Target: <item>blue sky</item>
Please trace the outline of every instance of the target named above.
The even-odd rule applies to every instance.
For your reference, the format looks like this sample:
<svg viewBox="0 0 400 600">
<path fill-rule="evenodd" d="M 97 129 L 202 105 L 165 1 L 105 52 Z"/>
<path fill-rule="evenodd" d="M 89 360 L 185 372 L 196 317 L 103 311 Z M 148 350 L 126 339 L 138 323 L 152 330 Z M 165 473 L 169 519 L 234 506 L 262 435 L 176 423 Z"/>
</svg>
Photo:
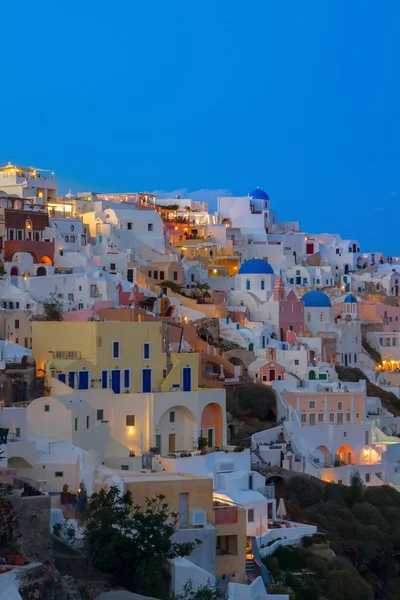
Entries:
<svg viewBox="0 0 400 600">
<path fill-rule="evenodd" d="M 10 1 L 2 10 L 2 48 L 1 128 L 0 162 L 13 161 L 56 170 L 61 192 L 89 189 L 99 191 L 174 190 L 227 190 L 242 196 L 258 185 L 267 191 L 280 219 L 301 219 L 304 231 L 329 231 L 360 239 L 363 250 L 382 250 L 388 254 L 398 254 L 396 215 L 400 195 L 399 54 L 400 38 L 398 34 L 400 3 L 390 0 L 337 0 L 329 2 L 318 0 L 169 0 L 107 2 L 100 0 L 40 0 L 34 3 L 19 0 L 17 11 Z M 206 194 L 211 199 L 217 195 L 212 191 Z"/>
</svg>

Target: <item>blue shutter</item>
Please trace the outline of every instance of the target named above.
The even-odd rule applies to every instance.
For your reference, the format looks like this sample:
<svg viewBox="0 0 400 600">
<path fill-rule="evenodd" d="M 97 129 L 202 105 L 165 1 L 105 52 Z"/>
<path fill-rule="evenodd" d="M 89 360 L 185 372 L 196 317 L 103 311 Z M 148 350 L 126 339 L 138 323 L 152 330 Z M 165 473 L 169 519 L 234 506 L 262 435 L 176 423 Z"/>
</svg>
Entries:
<svg viewBox="0 0 400 600">
<path fill-rule="evenodd" d="M 87 371 L 81 371 L 83 372 L 79 372 L 79 389 L 89 389 L 89 372 Z"/>
<path fill-rule="evenodd" d="M 191 391 L 192 387 L 192 381 L 191 383 L 192 377 L 192 371 L 191 367 L 184 367 L 183 370 L 183 378 L 182 376 L 183 382 L 183 392 L 187 392 Z"/>
<path fill-rule="evenodd" d="M 102 370 L 102 377 L 101 379 L 102 389 L 108 389 L 108 371 L 106 370 Z"/>
<path fill-rule="evenodd" d="M 74 389 L 75 387 L 75 373 L 74 371 L 70 371 L 68 375 L 68 385 L 72 388 Z"/>
<path fill-rule="evenodd" d="M 151 388 L 152 370 L 150 369 L 142 369 L 142 393 L 149 393 L 151 392 Z"/>
<path fill-rule="evenodd" d="M 111 385 L 112 389 L 115 394 L 119 394 L 121 391 L 121 371 L 119 370 L 112 370 L 111 373 Z"/>
<path fill-rule="evenodd" d="M 66 374 L 64 373 L 59 373 L 58 376 L 58 380 L 64 383 L 66 383 Z"/>
</svg>

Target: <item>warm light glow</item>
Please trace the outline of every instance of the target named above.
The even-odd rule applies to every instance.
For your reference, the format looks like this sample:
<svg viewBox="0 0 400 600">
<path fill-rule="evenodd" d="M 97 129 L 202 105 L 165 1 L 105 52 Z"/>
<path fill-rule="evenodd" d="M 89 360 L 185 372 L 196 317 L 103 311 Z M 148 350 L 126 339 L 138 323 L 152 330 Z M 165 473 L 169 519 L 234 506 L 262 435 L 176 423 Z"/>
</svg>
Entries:
<svg viewBox="0 0 400 600">
<path fill-rule="evenodd" d="M 213 273 L 217 273 L 217 269 L 213 269 Z"/>
<path fill-rule="evenodd" d="M 364 458 L 365 460 L 369 460 L 370 456 L 370 451 L 368 449 L 364 449 Z"/>
<path fill-rule="evenodd" d="M 386 360 L 383 360 L 382 363 L 384 366 L 386 364 Z"/>
<path fill-rule="evenodd" d="M 133 427 L 130 427 L 129 430 L 129 434 L 133 434 Z"/>
<path fill-rule="evenodd" d="M 173 228 L 176 230 L 178 230 L 178 227 L 176 226 Z"/>
<path fill-rule="evenodd" d="M 29 274 L 24 274 L 23 277 L 24 280 L 27 280 L 29 278 Z"/>
</svg>

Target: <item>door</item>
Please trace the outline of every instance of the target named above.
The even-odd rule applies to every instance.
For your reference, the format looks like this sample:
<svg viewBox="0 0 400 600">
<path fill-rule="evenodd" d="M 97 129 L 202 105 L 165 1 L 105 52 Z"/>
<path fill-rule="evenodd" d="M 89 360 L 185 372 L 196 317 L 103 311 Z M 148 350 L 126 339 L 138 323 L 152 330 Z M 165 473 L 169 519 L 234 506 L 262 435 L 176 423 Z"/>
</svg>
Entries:
<svg viewBox="0 0 400 600">
<path fill-rule="evenodd" d="M 314 244 L 312 243 L 307 243 L 306 246 L 306 254 L 308 254 L 309 255 L 314 253 Z"/>
<path fill-rule="evenodd" d="M 182 528 L 187 528 L 188 524 L 188 493 L 180 493 L 179 496 L 179 527 Z"/>
<path fill-rule="evenodd" d="M 142 369 L 142 393 L 150 393 L 152 388 L 152 370 L 150 369 Z"/>
<path fill-rule="evenodd" d="M 183 391 L 186 392 L 190 392 L 192 387 L 192 371 L 191 367 L 183 367 L 183 377 L 182 375 L 183 383 Z"/>
<path fill-rule="evenodd" d="M 214 446 L 214 430 L 213 428 L 209 428 L 207 432 L 208 446 L 210 448 Z"/>
<path fill-rule="evenodd" d="M 121 371 L 116 369 L 115 369 L 111 371 L 111 387 L 113 391 L 115 394 L 119 394 L 121 390 Z"/>
<path fill-rule="evenodd" d="M 347 366 L 348 364 L 348 358 L 346 353 L 344 356 L 344 365 Z"/>
<path fill-rule="evenodd" d="M 348 465 L 352 464 L 352 456 L 351 452 L 348 452 L 347 455 L 347 464 L 350 464 Z"/>
<path fill-rule="evenodd" d="M 263 349 L 265 349 L 265 336 L 262 336 L 261 341 L 262 350 Z"/>
<path fill-rule="evenodd" d="M 169 451 L 170 453 L 175 452 L 176 448 L 176 434 L 169 434 Z"/>
<path fill-rule="evenodd" d="M 314 426 L 315 424 L 315 414 L 310 414 L 309 417 L 309 424 L 310 426 Z"/>
<path fill-rule="evenodd" d="M 73 388 L 74 390 L 75 386 L 75 373 L 74 371 L 70 371 L 68 375 L 68 383 L 69 387 Z"/>
<path fill-rule="evenodd" d="M 269 372 L 269 379 L 270 381 L 274 381 L 276 378 L 276 373 L 275 369 L 270 369 Z"/>
<path fill-rule="evenodd" d="M 108 387 L 108 370 L 102 370 L 102 389 L 107 389 Z"/>
<path fill-rule="evenodd" d="M 66 374 L 64 373 L 59 373 L 58 376 L 58 380 L 62 382 L 62 383 L 66 383 Z"/>
<path fill-rule="evenodd" d="M 79 374 L 79 389 L 89 389 L 89 372 L 87 371 L 80 371 Z"/>
<path fill-rule="evenodd" d="M 161 454 L 161 444 L 162 438 L 161 440 L 161 435 L 156 435 L 156 447 L 160 452 Z"/>
</svg>

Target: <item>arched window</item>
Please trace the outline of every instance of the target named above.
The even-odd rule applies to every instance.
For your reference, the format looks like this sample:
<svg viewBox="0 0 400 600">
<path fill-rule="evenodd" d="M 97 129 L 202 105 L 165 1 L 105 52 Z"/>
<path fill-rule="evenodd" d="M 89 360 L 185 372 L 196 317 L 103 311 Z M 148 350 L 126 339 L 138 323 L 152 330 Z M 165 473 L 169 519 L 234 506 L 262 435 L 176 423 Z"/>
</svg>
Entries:
<svg viewBox="0 0 400 600">
<path fill-rule="evenodd" d="M 25 222 L 25 240 L 31 241 L 32 239 L 32 223 L 28 218 Z"/>
<path fill-rule="evenodd" d="M 250 281 L 248 278 L 246 281 L 246 290 L 250 290 L 251 289 L 250 285 Z"/>
<path fill-rule="evenodd" d="M 32 228 L 32 224 L 30 220 L 28 218 L 25 223 L 25 229 L 31 230 Z"/>
<path fill-rule="evenodd" d="M 261 281 L 261 290 L 265 290 L 265 281 L 263 278 Z"/>
<path fill-rule="evenodd" d="M 309 311 L 307 314 L 307 321 L 310 322 L 311 320 L 311 315 Z"/>
</svg>

